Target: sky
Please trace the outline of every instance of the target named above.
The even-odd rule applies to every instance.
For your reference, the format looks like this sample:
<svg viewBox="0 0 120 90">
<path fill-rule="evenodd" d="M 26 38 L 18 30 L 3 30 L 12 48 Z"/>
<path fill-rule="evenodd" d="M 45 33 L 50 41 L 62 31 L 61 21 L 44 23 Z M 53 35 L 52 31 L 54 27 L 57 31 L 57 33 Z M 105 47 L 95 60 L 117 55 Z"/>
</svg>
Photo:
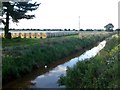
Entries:
<svg viewBox="0 0 120 90">
<path fill-rule="evenodd" d="M 116 28 L 118 28 L 118 1 L 120 0 L 31 0 L 34 2 L 36 1 L 41 4 L 37 10 L 30 13 L 36 15 L 36 18 L 29 20 L 24 19 L 20 20 L 20 21 L 16 26 L 16 23 L 10 23 L 10 28 L 19 28 L 23 29 L 27 28 L 32 29 L 30 28 L 47 29 L 79 29 L 79 20 L 80 22 L 80 28 L 83 29 L 104 29 L 104 26 L 108 24 L 108 23 L 112 23 L 115 27 Z M 80 15 L 80 20 L 79 18 Z"/>
</svg>

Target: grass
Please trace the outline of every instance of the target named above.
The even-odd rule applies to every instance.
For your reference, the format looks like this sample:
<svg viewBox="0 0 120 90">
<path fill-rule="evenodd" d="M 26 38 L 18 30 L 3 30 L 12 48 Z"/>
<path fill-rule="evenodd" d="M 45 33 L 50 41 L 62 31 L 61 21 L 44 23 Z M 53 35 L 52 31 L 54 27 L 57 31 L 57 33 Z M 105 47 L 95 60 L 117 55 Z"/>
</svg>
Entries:
<svg viewBox="0 0 120 90">
<path fill-rule="evenodd" d="M 66 76 L 61 76 L 58 82 L 60 85 L 64 85 L 68 88 L 74 88 L 72 89 L 79 88 L 99 88 L 99 90 L 102 90 L 106 88 L 113 88 L 112 90 L 119 87 L 118 82 L 119 82 L 118 73 L 118 66 L 119 60 L 118 62 L 118 57 L 120 53 L 117 52 L 120 52 L 120 48 L 118 48 L 120 45 L 119 43 L 118 45 L 118 40 L 120 40 L 120 38 L 116 37 L 111 38 L 113 39 L 108 40 L 106 45 L 104 49 L 96 56 L 88 60 L 81 61 L 76 64 L 73 68 L 69 68 L 69 66 L 67 70 Z"/>
<path fill-rule="evenodd" d="M 114 33 L 109 33 L 111 34 L 107 34 L 93 35 L 95 36 L 91 35 L 87 37 L 81 38 L 79 37 L 81 36 L 76 35 L 60 37 L 49 38 L 43 39 L 22 39 L 18 38 L 9 40 L 5 39 L 3 39 L 3 48 L 2 53 L 3 51 L 2 58 L 2 70 L 3 78 L 2 76 L 3 82 L 4 83 L 10 82 L 9 81 L 22 76 L 25 74 L 26 74 L 37 68 L 39 68 L 45 65 L 56 61 L 57 60 L 58 60 L 76 52 L 80 50 L 83 50 L 81 49 L 90 46 L 88 45 L 93 45 L 98 42 L 102 40 L 106 37 L 107 37 Z"/>
<path fill-rule="evenodd" d="M 72 35 L 70 36 L 57 37 L 47 38 L 43 39 L 39 38 L 21 38 L 23 39 L 19 38 L 7 39 L 3 38 L 2 40 L 2 44 L 3 48 L 6 47 L 13 47 L 13 45 L 16 46 L 26 46 L 36 44 L 42 43 L 46 43 L 53 42 L 57 40 L 63 39 L 66 38 L 64 39 L 69 38 L 76 37 L 76 35 Z"/>
<path fill-rule="evenodd" d="M 12 40 L 6 39 L 5 38 L 3 39 L 2 40 L 3 49 L 5 47 L 13 47 L 13 45 L 16 46 L 22 46 L 34 44 L 40 42 L 40 39 L 34 38 L 36 39 L 32 38 L 23 38 L 25 39 L 18 38 L 10 39 Z"/>
</svg>

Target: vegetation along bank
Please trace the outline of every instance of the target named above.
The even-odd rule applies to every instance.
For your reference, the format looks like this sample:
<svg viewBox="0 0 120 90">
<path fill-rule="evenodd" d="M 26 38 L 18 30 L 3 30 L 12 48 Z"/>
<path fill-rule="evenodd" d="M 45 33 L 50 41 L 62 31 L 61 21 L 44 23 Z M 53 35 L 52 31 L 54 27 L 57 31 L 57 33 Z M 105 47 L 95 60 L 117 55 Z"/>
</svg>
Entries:
<svg viewBox="0 0 120 90">
<path fill-rule="evenodd" d="M 84 33 L 83 32 L 82 37 L 78 35 L 66 36 L 61 37 L 57 37 L 42 39 L 35 38 L 33 39 L 23 39 L 19 38 L 13 39 L 7 40 L 9 39 L 3 39 L 2 62 L 2 76 L 3 84 L 8 82 L 9 81 L 17 78 L 23 76 L 23 75 L 28 73 L 37 68 L 39 68 L 43 66 L 65 57 L 91 45 L 93 45 L 98 42 L 108 37 L 114 33 L 103 32 L 99 32 L 99 34 L 97 33 L 93 35 L 94 34 L 88 34 Z"/>
<path fill-rule="evenodd" d="M 119 61 L 118 58 L 120 50 L 120 44 L 117 42 L 120 40 L 120 36 L 119 38 L 118 35 L 116 35 L 109 39 L 107 39 L 106 45 L 104 49 L 100 51 L 100 53 L 96 56 L 90 59 L 82 61 L 79 61 L 73 68 L 69 68 L 68 66 L 66 76 L 61 76 L 58 82 L 60 85 L 64 85 L 68 88 L 99 88 L 99 90 L 103 90 L 103 88 L 118 88 L 120 85 L 118 82 L 119 81 L 118 74 L 118 65 Z"/>
</svg>

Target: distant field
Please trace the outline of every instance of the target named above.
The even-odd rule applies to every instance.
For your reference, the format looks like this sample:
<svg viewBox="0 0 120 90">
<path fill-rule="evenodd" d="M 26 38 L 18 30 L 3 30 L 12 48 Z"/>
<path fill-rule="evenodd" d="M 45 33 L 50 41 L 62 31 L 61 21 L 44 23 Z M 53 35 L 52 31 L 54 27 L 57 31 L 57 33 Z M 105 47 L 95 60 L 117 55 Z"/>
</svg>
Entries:
<svg viewBox="0 0 120 90">
<path fill-rule="evenodd" d="M 73 35 L 78 34 L 78 31 L 10 31 L 12 39 L 13 38 L 19 38 L 17 37 L 22 38 L 46 38 L 53 37 L 62 36 Z M 0 37 L 4 38 L 5 36 L 4 32 L 0 32 Z"/>
<path fill-rule="evenodd" d="M 2 39 L 2 46 L 4 49 L 4 47 L 19 46 L 30 45 L 40 43 L 50 42 L 56 39 L 58 39 L 58 41 L 61 39 L 72 37 L 76 37 L 78 35 L 71 35 L 69 36 L 55 37 L 43 39 L 37 38 L 21 38 L 23 39 L 19 38 L 15 38 L 10 40 L 4 39 Z M 97 36 L 103 35 L 104 36 L 110 34 L 112 34 L 112 32 L 106 32 L 104 31 L 100 32 L 96 32 L 98 31 L 94 32 L 85 31 L 83 32 L 79 32 L 79 38 L 81 38 L 81 39 L 88 36 L 94 36 L 99 35 Z"/>
</svg>

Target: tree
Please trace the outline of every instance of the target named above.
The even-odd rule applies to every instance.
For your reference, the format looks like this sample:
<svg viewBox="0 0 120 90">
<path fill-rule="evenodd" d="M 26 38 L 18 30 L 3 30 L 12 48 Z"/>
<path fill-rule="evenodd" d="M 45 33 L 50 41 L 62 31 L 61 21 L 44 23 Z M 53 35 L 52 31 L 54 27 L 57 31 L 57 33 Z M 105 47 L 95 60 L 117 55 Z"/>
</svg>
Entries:
<svg viewBox="0 0 120 90">
<path fill-rule="evenodd" d="M 107 30 L 105 31 L 113 31 L 114 25 L 111 23 L 110 23 L 105 26 L 103 27 Z"/>
<path fill-rule="evenodd" d="M 2 2 L 0 0 L 0 14 L 1 16 L 2 8 Z"/>
<path fill-rule="evenodd" d="M 3 15 L 7 16 L 6 17 L 5 19 L 7 20 L 2 20 L 2 24 L 3 23 L 5 27 L 4 26 L 5 34 L 5 38 L 11 38 L 11 34 L 9 32 L 9 21 L 11 17 L 12 21 L 18 23 L 20 19 L 32 19 L 36 16 L 34 15 L 28 15 L 27 12 L 30 11 L 36 10 L 39 6 L 41 4 L 37 4 L 37 2 L 33 3 L 29 2 L 30 0 L 25 1 L 27 2 L 15 2 L 18 0 L 10 0 L 7 2 L 2 2 L 3 8 L 2 7 L 3 11 Z"/>
</svg>

